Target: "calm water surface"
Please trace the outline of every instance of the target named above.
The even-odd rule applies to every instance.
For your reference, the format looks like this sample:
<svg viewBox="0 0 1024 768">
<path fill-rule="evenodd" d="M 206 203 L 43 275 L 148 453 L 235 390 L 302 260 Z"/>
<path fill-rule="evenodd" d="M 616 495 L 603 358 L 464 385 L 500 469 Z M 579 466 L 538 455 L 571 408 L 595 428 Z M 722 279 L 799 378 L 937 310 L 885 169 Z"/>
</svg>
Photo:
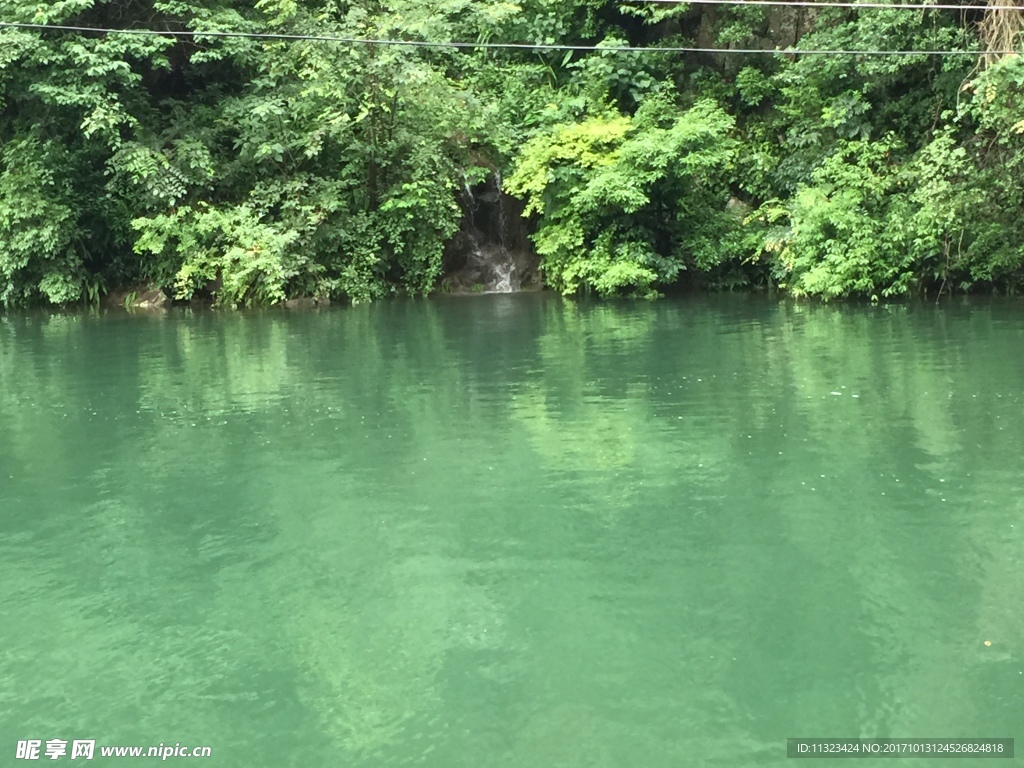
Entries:
<svg viewBox="0 0 1024 768">
<path fill-rule="evenodd" d="M 1024 736 L 1024 304 L 815 308 L 741 297 L 579 306 L 545 294 L 399 302 L 316 313 L 0 316 L 0 765 L 13 764 L 17 739 L 94 739 L 104 745 L 204 744 L 214 751 L 202 765 L 482 768 L 784 766 L 787 736 Z M 133 765 L 97 756 L 89 765 Z"/>
</svg>

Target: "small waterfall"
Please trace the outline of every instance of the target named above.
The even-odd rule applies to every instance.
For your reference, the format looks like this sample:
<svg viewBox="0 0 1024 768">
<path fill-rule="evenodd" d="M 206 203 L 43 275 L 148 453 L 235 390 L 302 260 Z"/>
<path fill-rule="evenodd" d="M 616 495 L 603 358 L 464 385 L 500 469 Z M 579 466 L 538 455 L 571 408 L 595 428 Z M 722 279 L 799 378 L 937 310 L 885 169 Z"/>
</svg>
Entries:
<svg viewBox="0 0 1024 768">
<path fill-rule="evenodd" d="M 467 183 L 466 187 L 469 206 L 468 212 L 472 222 L 468 237 L 472 252 L 470 260 L 479 270 L 479 279 L 487 293 L 509 293 L 519 291 L 521 287 L 514 258 L 507 246 L 507 224 L 505 217 L 501 170 L 495 170 L 491 178 L 492 189 L 487 189 L 476 198 Z"/>
<path fill-rule="evenodd" d="M 482 242 L 479 230 L 473 229 L 468 234 L 470 249 L 468 264 L 476 275 L 477 284 L 482 285 L 485 293 L 511 293 L 521 290 L 520 282 L 517 276 L 517 268 L 512 254 L 502 245 L 490 242 Z"/>
<path fill-rule="evenodd" d="M 463 171 L 463 190 L 465 194 L 465 198 L 467 210 L 471 216 L 475 215 L 478 207 L 478 204 L 470 185 L 468 176 Z"/>
<path fill-rule="evenodd" d="M 455 292 L 510 293 L 537 286 L 536 266 L 537 260 L 523 244 L 525 239 L 514 203 L 503 191 L 501 170 L 494 170 L 488 179 L 478 184 L 472 184 L 468 175 L 463 173 L 463 186 L 459 193 L 464 213 L 463 222 L 451 260 L 464 259 L 461 263 L 449 272 L 446 285 Z"/>
<path fill-rule="evenodd" d="M 497 276 L 492 291 L 498 293 L 510 293 L 520 289 L 517 284 L 514 288 L 513 279 L 516 271 L 515 264 L 510 262 L 506 263 L 494 264 L 494 270 Z"/>
<path fill-rule="evenodd" d="M 493 174 L 493 179 L 497 225 L 497 243 L 491 248 L 494 252 L 490 262 L 495 276 L 489 287 L 489 291 L 497 293 L 507 293 L 519 291 L 521 287 L 518 277 L 516 264 L 512 254 L 508 248 L 508 231 L 505 213 L 505 203 L 502 185 L 501 169 L 496 169 Z"/>
<path fill-rule="evenodd" d="M 493 178 L 497 199 L 498 213 L 497 211 L 498 223 L 498 230 L 499 242 L 503 248 L 507 248 L 508 244 L 507 229 L 503 191 L 502 186 L 502 177 L 500 168 L 495 170 Z"/>
</svg>

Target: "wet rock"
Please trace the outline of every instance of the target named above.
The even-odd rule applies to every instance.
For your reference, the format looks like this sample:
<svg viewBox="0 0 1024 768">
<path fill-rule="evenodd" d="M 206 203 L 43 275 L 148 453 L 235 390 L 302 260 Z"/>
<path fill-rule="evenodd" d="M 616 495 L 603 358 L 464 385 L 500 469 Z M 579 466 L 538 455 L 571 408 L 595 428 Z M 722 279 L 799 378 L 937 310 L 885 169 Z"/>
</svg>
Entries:
<svg viewBox="0 0 1024 768">
<path fill-rule="evenodd" d="M 463 219 L 460 231 L 446 244 L 443 266 L 446 277 L 442 284 L 442 291 L 453 293 L 512 292 L 540 287 L 539 257 L 533 251 L 521 201 L 508 195 L 502 190 L 500 172 L 495 170 L 487 180 L 474 186 L 467 185 L 462 193 Z"/>
<path fill-rule="evenodd" d="M 726 206 L 727 213 L 741 220 L 748 216 L 752 208 L 746 203 L 735 197 L 731 197 Z"/>
<path fill-rule="evenodd" d="M 138 294 L 130 306 L 139 309 L 158 309 L 163 307 L 168 303 L 168 298 L 162 290 L 156 289 L 144 291 Z"/>
</svg>

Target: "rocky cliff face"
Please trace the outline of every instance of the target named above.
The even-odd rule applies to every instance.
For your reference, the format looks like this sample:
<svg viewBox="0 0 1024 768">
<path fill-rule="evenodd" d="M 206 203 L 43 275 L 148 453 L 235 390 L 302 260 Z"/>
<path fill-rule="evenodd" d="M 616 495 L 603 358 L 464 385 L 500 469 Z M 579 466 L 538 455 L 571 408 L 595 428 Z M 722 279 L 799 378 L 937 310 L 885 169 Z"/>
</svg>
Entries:
<svg viewBox="0 0 1024 768">
<path fill-rule="evenodd" d="M 444 264 L 446 277 L 442 289 L 449 292 L 511 292 L 540 288 L 539 259 L 533 251 L 525 221 L 522 216 L 524 203 L 502 192 L 500 171 L 495 171 L 483 183 L 473 186 L 466 184 L 461 196 L 464 214 L 461 229 L 446 247 Z"/>
</svg>

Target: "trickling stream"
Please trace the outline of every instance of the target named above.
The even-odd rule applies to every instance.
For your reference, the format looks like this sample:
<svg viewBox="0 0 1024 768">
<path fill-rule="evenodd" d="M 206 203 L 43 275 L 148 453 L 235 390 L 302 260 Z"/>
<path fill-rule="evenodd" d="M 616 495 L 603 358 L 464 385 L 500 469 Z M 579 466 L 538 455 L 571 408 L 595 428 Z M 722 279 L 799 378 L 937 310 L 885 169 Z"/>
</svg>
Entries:
<svg viewBox="0 0 1024 768">
<path fill-rule="evenodd" d="M 507 246 L 508 232 L 504 206 L 502 202 L 502 178 L 500 169 L 497 169 L 493 176 L 495 192 L 497 197 L 498 232 L 499 238 L 497 253 L 490 258 L 490 262 L 497 277 L 491 290 L 498 293 L 507 293 L 520 290 L 515 261 Z"/>
<path fill-rule="evenodd" d="M 511 234 L 510 218 L 522 228 L 517 217 L 510 217 L 505 209 L 509 199 L 503 192 L 501 171 L 497 169 L 487 181 L 473 187 L 466 178 L 463 188 L 464 223 L 459 238 L 462 266 L 454 270 L 453 283 L 457 289 L 489 293 L 510 293 L 522 290 L 524 282 L 536 271 L 536 259 L 525 245 L 526 239 L 523 233 Z"/>
<path fill-rule="evenodd" d="M 476 267 L 480 275 L 479 283 L 485 286 L 485 292 L 500 293 L 509 293 L 517 291 L 521 288 L 515 263 L 507 248 L 499 244 L 489 243 L 481 243 L 477 237 L 469 236 L 472 249 L 468 259 L 470 265 Z"/>
</svg>

